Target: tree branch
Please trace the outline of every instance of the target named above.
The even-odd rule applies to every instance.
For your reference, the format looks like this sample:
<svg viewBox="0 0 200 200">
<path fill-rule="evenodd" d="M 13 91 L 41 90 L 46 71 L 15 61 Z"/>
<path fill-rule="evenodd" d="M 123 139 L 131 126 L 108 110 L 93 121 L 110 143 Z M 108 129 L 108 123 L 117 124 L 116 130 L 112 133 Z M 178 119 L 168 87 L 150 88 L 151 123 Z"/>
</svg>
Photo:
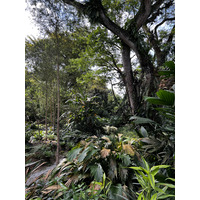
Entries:
<svg viewBox="0 0 200 200">
<path fill-rule="evenodd" d="M 163 23 L 167 21 L 171 21 L 175 20 L 175 17 L 171 18 L 166 18 L 161 22 L 155 26 L 154 32 L 156 36 L 157 41 L 158 40 L 157 31 L 158 27 L 162 25 Z"/>
</svg>

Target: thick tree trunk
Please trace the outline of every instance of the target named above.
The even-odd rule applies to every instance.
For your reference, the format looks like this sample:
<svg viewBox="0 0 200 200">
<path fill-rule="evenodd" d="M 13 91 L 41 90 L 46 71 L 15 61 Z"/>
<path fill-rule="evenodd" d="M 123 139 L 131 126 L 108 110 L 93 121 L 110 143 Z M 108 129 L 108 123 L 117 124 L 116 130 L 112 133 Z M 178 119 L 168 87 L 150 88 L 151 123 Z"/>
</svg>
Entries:
<svg viewBox="0 0 200 200">
<path fill-rule="evenodd" d="M 136 94 L 135 92 L 133 83 L 134 83 L 132 67 L 131 66 L 130 51 L 130 47 L 124 43 L 122 45 L 122 60 L 124 69 L 125 77 L 125 83 L 128 97 L 131 110 L 132 115 L 134 115 L 135 114 L 136 102 L 134 102 L 134 101 Z"/>
</svg>

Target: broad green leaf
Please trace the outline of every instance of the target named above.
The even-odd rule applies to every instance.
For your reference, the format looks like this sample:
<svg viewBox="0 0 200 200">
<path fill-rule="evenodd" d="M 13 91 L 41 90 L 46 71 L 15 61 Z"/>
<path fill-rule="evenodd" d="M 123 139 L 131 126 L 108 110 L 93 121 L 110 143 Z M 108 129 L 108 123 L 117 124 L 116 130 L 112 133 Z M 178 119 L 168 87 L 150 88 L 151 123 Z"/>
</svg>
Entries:
<svg viewBox="0 0 200 200">
<path fill-rule="evenodd" d="M 157 105 L 166 105 L 166 102 L 161 99 L 160 99 L 156 97 L 147 97 L 144 99 L 150 103 Z"/>
<path fill-rule="evenodd" d="M 107 199 L 114 200 L 121 200 L 121 197 L 118 195 L 123 195 L 123 189 L 121 184 L 117 184 L 117 185 L 112 184 L 108 193 L 108 197 L 110 197 Z"/>
<path fill-rule="evenodd" d="M 149 166 L 148 164 L 144 158 L 142 158 L 143 162 L 145 167 L 148 172 L 150 171 Z"/>
<path fill-rule="evenodd" d="M 172 61 L 168 61 L 163 64 L 168 67 L 171 71 L 175 71 L 175 63 Z"/>
<path fill-rule="evenodd" d="M 128 167 L 135 170 L 142 170 L 142 168 L 140 167 Z"/>
<path fill-rule="evenodd" d="M 151 168 L 151 174 L 154 176 L 158 173 L 159 169 L 159 167 L 155 166 L 157 167 L 152 170 Z"/>
<path fill-rule="evenodd" d="M 75 148 L 76 149 L 72 149 L 70 152 L 69 150 L 67 157 L 69 161 L 71 161 L 77 157 L 79 153 L 82 149 L 83 148 Z"/>
<path fill-rule="evenodd" d="M 158 71 L 158 74 L 162 76 L 171 76 L 169 75 L 174 74 L 170 71 L 165 70 L 161 71 Z"/>
<path fill-rule="evenodd" d="M 78 160 L 80 162 L 82 162 L 86 156 L 90 148 L 88 147 L 79 155 Z"/>
<path fill-rule="evenodd" d="M 123 164 L 126 166 L 130 165 L 131 163 L 131 159 L 129 155 L 124 154 L 120 154 L 119 157 L 119 159 L 121 159 Z"/>
<path fill-rule="evenodd" d="M 163 90 L 159 90 L 156 94 L 156 95 L 167 104 L 164 105 L 169 105 L 173 106 L 175 101 L 175 96 L 174 92 Z"/>
<path fill-rule="evenodd" d="M 129 120 L 133 120 L 135 124 L 142 124 L 155 123 L 153 120 L 146 118 L 144 118 L 136 116 L 132 116 L 132 118 L 131 116 Z"/>
<path fill-rule="evenodd" d="M 103 177 L 103 171 L 102 167 L 99 163 L 91 166 L 90 165 L 90 170 L 93 177 L 94 175 L 94 179 L 99 182 L 101 182 Z"/>
<path fill-rule="evenodd" d="M 140 131 L 143 137 L 148 137 L 148 134 L 146 130 L 143 126 L 141 126 Z"/>
<path fill-rule="evenodd" d="M 158 166 L 154 166 L 151 168 L 151 172 L 156 169 L 159 168 L 159 169 L 163 168 L 167 168 L 171 166 L 169 165 L 156 165 Z"/>
</svg>

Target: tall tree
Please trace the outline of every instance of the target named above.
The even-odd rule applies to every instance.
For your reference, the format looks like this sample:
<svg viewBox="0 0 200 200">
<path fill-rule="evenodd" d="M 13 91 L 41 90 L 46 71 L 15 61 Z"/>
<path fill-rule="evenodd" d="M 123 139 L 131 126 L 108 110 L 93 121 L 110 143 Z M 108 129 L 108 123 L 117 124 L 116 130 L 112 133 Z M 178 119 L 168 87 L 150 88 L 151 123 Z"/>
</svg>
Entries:
<svg viewBox="0 0 200 200">
<path fill-rule="evenodd" d="M 145 85 L 146 89 L 146 92 L 142 92 L 143 95 L 149 95 L 157 89 L 157 88 L 154 82 L 157 66 L 161 65 L 165 62 L 166 58 L 169 53 L 171 44 L 173 43 L 174 29 L 174 0 L 161 0 L 153 1 L 149 0 L 133 1 L 118 1 L 96 0 L 79 1 L 71 0 L 61 0 L 66 4 L 73 6 L 81 13 L 89 18 L 92 23 L 101 24 L 109 30 L 121 40 L 123 63 L 127 92 L 132 112 L 134 115 L 137 104 L 137 99 L 140 99 L 139 103 L 141 102 L 141 98 L 137 97 L 136 88 L 134 88 L 134 77 L 132 77 L 133 71 L 130 64 L 130 51 L 134 52 L 140 64 L 142 71 L 142 83 L 139 85 Z M 121 24 L 116 20 L 120 18 L 112 15 L 122 14 L 124 12 L 128 13 L 128 14 L 125 20 L 125 24 Z M 163 24 L 167 25 L 167 22 L 169 22 L 165 36 L 161 42 L 161 35 L 159 30 Z M 155 58 L 155 62 L 153 62 L 153 54 Z M 116 7 L 117 12 L 114 11 Z"/>
</svg>

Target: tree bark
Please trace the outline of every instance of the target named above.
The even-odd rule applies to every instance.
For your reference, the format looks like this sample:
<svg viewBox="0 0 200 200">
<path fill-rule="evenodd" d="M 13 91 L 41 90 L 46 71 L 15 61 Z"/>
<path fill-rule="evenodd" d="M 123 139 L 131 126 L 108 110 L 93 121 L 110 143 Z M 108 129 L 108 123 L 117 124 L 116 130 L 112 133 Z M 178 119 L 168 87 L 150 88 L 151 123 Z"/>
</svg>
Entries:
<svg viewBox="0 0 200 200">
<path fill-rule="evenodd" d="M 122 43 L 122 60 L 124 69 L 125 77 L 125 81 L 127 93 L 131 110 L 132 115 L 136 114 L 135 113 L 136 103 L 136 101 L 134 101 L 136 93 L 134 91 L 134 87 L 133 83 L 134 81 L 133 77 L 133 73 L 131 65 L 130 52 L 130 47 L 124 43 Z"/>
<path fill-rule="evenodd" d="M 56 61 L 57 67 L 57 103 L 58 107 L 57 108 L 57 142 L 56 159 L 56 163 L 58 166 L 59 162 L 59 158 L 60 146 L 60 141 L 59 126 L 60 110 L 60 79 L 59 72 L 60 68 L 59 63 L 59 37 L 58 39 L 59 28 L 57 23 L 58 21 L 56 22 L 55 33 L 56 39 L 57 53 L 57 57 Z"/>
<path fill-rule="evenodd" d="M 48 130 L 47 123 L 47 108 L 48 104 L 47 99 L 48 96 L 47 91 L 48 93 L 47 86 L 47 80 L 46 82 L 46 104 L 45 102 L 46 106 L 45 117 L 45 138 L 47 141 L 47 128 Z"/>
<path fill-rule="evenodd" d="M 56 158 L 56 162 L 57 166 L 59 163 L 59 156 L 60 142 L 59 129 L 59 125 L 60 109 L 60 86 L 58 85 L 60 85 L 59 81 L 60 83 L 59 76 L 59 64 L 57 64 L 57 107 L 58 105 L 57 110 L 57 143 Z"/>
</svg>

